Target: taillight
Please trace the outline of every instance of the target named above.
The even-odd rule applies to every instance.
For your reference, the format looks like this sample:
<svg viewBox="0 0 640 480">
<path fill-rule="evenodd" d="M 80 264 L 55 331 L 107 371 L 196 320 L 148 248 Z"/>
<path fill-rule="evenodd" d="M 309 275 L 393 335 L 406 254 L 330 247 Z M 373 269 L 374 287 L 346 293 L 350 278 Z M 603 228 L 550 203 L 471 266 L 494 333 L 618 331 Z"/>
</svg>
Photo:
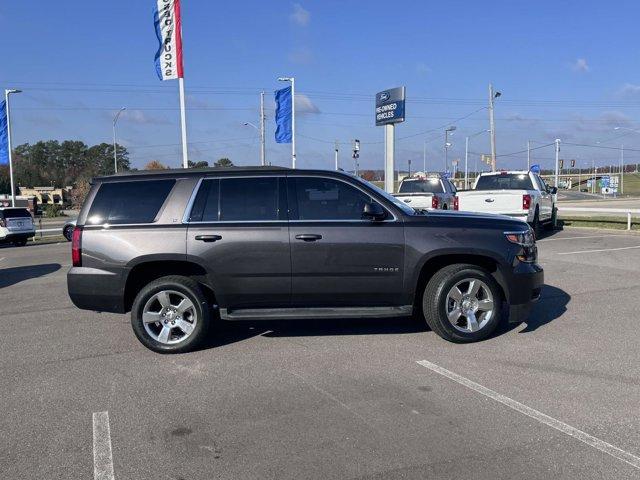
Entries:
<svg viewBox="0 0 640 480">
<path fill-rule="evenodd" d="M 72 240 L 72 264 L 74 267 L 78 267 L 82 266 L 82 250 L 81 246 L 82 240 L 82 228 L 77 226 L 73 229 Z"/>
<path fill-rule="evenodd" d="M 528 194 L 524 194 L 522 198 L 522 209 L 525 210 L 529 210 L 531 205 L 531 196 Z"/>
<path fill-rule="evenodd" d="M 438 209 L 439 203 L 438 197 L 434 196 L 432 196 L 432 209 Z"/>
<path fill-rule="evenodd" d="M 454 210 L 459 210 L 459 197 L 455 196 L 454 196 L 453 207 Z"/>
<path fill-rule="evenodd" d="M 6 223 L 5 219 L 0 219 L 0 227 L 6 227 Z"/>
</svg>

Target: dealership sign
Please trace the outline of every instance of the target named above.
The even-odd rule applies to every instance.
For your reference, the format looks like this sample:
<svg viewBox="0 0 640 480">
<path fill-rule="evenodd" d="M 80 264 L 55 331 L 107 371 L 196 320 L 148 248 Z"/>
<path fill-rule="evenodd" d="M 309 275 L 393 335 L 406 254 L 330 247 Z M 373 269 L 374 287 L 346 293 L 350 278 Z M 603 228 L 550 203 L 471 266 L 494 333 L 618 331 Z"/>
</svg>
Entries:
<svg viewBox="0 0 640 480">
<path fill-rule="evenodd" d="M 378 126 L 403 122 L 405 119 L 405 87 L 399 87 L 383 91 L 376 94 L 375 124 Z"/>
</svg>

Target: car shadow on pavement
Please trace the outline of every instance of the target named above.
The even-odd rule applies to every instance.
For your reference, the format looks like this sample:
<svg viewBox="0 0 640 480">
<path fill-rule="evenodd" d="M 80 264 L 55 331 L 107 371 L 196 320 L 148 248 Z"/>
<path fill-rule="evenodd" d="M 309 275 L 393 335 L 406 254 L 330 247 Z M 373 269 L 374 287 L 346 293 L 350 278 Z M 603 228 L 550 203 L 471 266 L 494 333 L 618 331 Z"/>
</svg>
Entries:
<svg viewBox="0 0 640 480">
<path fill-rule="evenodd" d="M 213 348 L 242 341 L 257 336 L 272 337 L 309 337 L 332 336 L 365 335 L 394 334 L 402 334 L 424 332 L 430 330 L 425 323 L 411 318 L 384 318 L 318 319 L 275 320 L 253 321 L 217 321 L 209 340 L 202 345 L 202 349 Z"/>
<path fill-rule="evenodd" d="M 27 280 L 44 276 L 57 271 L 61 268 L 61 265 L 57 263 L 50 263 L 48 264 L 44 264 L 5 268 L 0 270 L 0 288 L 4 288 L 21 282 Z"/>
<path fill-rule="evenodd" d="M 567 306 L 572 297 L 565 291 L 557 287 L 545 284 L 542 290 L 540 299 L 535 304 L 527 320 L 523 322 L 527 326 L 517 333 L 530 333 L 562 316 L 567 310 Z M 505 324 L 496 332 L 496 336 L 520 327 L 522 323 L 516 323 L 512 324 Z"/>
</svg>

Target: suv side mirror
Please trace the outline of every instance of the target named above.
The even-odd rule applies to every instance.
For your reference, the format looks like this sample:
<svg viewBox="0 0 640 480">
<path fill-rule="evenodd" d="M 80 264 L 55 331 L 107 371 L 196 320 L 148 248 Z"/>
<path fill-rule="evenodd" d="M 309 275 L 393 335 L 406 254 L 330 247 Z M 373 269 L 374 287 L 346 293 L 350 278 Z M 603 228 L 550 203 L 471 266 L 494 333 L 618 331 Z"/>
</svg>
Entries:
<svg viewBox="0 0 640 480">
<path fill-rule="evenodd" d="M 386 213 L 382 206 L 377 203 L 374 202 L 370 203 L 365 203 L 362 214 L 363 218 L 368 219 L 374 221 L 383 221 L 386 217 Z"/>
<path fill-rule="evenodd" d="M 558 191 L 557 187 L 550 187 L 549 189 L 549 193 L 554 195 L 557 194 L 557 189 Z"/>
</svg>

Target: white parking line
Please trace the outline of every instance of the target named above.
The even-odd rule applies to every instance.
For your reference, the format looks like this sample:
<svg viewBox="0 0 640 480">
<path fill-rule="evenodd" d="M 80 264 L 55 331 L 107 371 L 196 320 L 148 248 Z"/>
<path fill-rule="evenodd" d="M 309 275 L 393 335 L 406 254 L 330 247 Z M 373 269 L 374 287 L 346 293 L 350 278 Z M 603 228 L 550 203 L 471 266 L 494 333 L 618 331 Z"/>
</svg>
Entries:
<svg viewBox="0 0 640 480">
<path fill-rule="evenodd" d="M 584 239 L 603 238 L 615 237 L 628 238 L 631 236 L 627 235 L 614 235 L 608 234 L 610 235 L 603 235 L 581 236 L 568 237 L 556 238 L 551 238 L 539 240 L 538 239 L 537 243 L 549 242 L 553 241 L 572 240 Z"/>
<path fill-rule="evenodd" d="M 428 361 L 424 360 L 416 362 L 424 367 L 450 379 L 462 385 L 511 408 L 540 422 L 574 438 L 640 470 L 640 457 L 632 454 L 569 425 L 534 409 L 472 381 L 464 377 Z"/>
<path fill-rule="evenodd" d="M 583 254 L 590 253 L 604 252 L 613 251 L 627 250 L 632 249 L 636 249 L 640 248 L 640 244 L 636 246 L 623 247 L 615 248 L 604 249 L 586 250 L 581 251 L 563 252 L 557 253 L 557 255 Z"/>
<path fill-rule="evenodd" d="M 93 446 L 94 468 L 94 480 L 114 480 L 114 474 L 110 433 L 109 417 L 108 412 L 97 412 L 93 413 Z"/>
</svg>

